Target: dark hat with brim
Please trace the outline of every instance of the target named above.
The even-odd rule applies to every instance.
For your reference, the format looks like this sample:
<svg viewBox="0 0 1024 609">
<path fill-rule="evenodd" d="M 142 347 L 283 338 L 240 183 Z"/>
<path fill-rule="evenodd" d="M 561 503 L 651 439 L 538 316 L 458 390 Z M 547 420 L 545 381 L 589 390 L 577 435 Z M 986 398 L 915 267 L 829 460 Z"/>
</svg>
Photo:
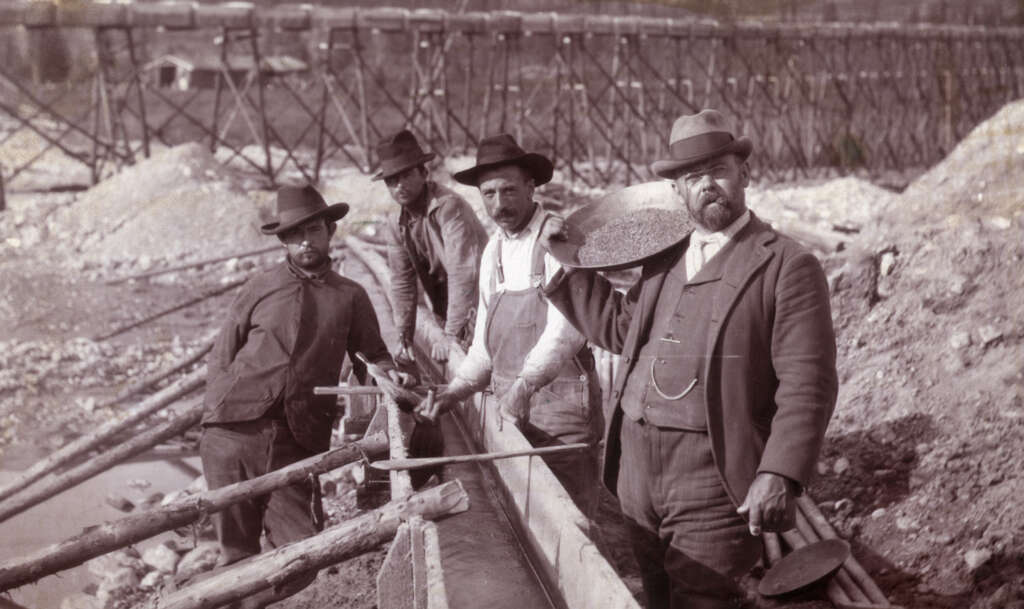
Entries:
<svg viewBox="0 0 1024 609">
<path fill-rule="evenodd" d="M 685 115 L 678 118 L 673 125 L 670 137 L 669 150 L 670 158 L 653 162 L 651 166 L 652 172 L 663 178 L 674 179 L 689 167 L 726 154 L 736 154 L 745 160 L 752 153 L 752 141 L 745 136 L 735 137 L 722 114 L 715 110 L 706 109 L 694 115 Z"/>
<path fill-rule="evenodd" d="M 435 154 L 424 152 L 413 134 L 407 130 L 402 130 L 390 138 L 380 143 L 377 148 L 378 156 L 381 162 L 381 169 L 373 176 L 372 180 L 381 180 L 401 173 L 411 168 L 422 165 L 435 158 Z"/>
<path fill-rule="evenodd" d="M 548 158 L 538 153 L 526 152 L 519 146 L 511 135 L 507 134 L 494 135 L 482 140 L 478 148 L 475 166 L 456 173 L 452 177 L 459 183 L 474 186 L 478 185 L 480 174 L 484 171 L 506 165 L 516 165 L 522 167 L 532 178 L 536 187 L 551 181 L 553 173 L 553 164 Z"/>
<path fill-rule="evenodd" d="M 349 204 L 342 202 L 328 205 L 318 191 L 311 185 L 304 186 L 282 186 L 277 192 L 277 212 L 275 221 L 265 224 L 261 228 L 261 232 L 268 235 L 276 235 L 301 225 L 306 222 L 315 218 L 322 217 L 331 222 L 339 220 L 349 212 Z"/>
</svg>

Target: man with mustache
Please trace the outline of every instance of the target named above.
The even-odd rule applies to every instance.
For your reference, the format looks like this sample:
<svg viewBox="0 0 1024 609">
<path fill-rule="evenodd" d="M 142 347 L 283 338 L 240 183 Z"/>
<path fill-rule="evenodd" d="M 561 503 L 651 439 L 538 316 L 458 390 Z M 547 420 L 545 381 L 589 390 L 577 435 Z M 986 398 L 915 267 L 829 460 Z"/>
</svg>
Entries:
<svg viewBox="0 0 1024 609">
<path fill-rule="evenodd" d="M 593 357 L 583 338 L 554 307 L 545 302 L 539 288 L 558 269 L 557 262 L 536 244 L 542 227 L 555 217 L 533 201 L 534 188 L 550 181 L 554 170 L 551 161 L 539 154 L 525 152 L 510 135 L 503 134 L 482 139 L 477 154 L 476 165 L 452 176 L 461 183 L 476 186 L 497 229 L 483 251 L 479 284 L 479 311 L 471 345 L 453 380 L 436 398 L 430 411 L 422 404 L 417 414 L 430 420 L 489 384 L 501 419 L 517 424 L 534 447 L 581 442 L 594 443 L 595 450 L 561 454 L 544 459 L 585 515 L 592 516 L 597 497 L 597 445 L 603 425 L 600 407 L 600 392 Z"/>
<path fill-rule="evenodd" d="M 364 288 L 332 271 L 328 245 L 338 222 L 350 209 L 346 202 L 328 206 L 313 186 L 282 186 L 277 193 L 277 218 L 261 228 L 264 234 L 277 236 L 287 253 L 285 261 L 253 277 L 243 287 L 231 306 L 226 321 L 209 356 L 200 456 L 210 490 L 255 478 L 328 449 L 336 410 L 335 396 L 314 396 L 313 387 L 337 384 L 346 353 L 361 377 L 365 378 L 365 366 L 354 355 L 360 351 L 396 381 L 407 386 L 411 378 L 396 371 L 379 331 L 378 321 Z M 318 482 L 313 478 L 231 506 L 212 516 L 221 550 L 219 565 L 227 565 L 261 552 L 261 535 L 265 532 L 267 546 L 276 547 L 314 534 L 322 528 L 323 516 Z M 313 581 L 315 571 L 245 598 L 233 607 L 256 609 L 291 595 Z"/>
<path fill-rule="evenodd" d="M 669 158 L 652 163 L 654 174 L 673 181 L 675 193 L 695 223 L 695 230 L 666 253 L 644 262 L 640 280 L 624 295 L 596 272 L 574 269 L 559 273 L 544 289 L 548 297 L 592 342 L 622 356 L 612 389 L 604 468 L 604 482 L 618 497 L 632 533 L 633 550 L 640 566 L 648 608 L 733 608 L 742 593 L 734 581 L 750 570 L 761 554 L 761 531 L 782 531 L 794 527 L 795 503 L 814 468 L 837 395 L 836 348 L 826 279 L 818 259 L 792 240 L 776 232 L 747 209 L 745 199 L 752 142 L 746 137 L 736 138 L 723 115 L 712 109 L 678 118 L 670 133 Z M 564 237 L 563 224 L 555 220 L 545 227 L 541 243 Z"/>
<path fill-rule="evenodd" d="M 480 257 L 487 239 L 486 231 L 468 203 L 458 194 L 430 179 L 426 164 L 436 155 L 424 152 L 413 134 L 407 130 L 402 130 L 379 145 L 377 150 L 382 167 L 373 179 L 384 181 L 393 199 L 400 207 L 398 213 L 389 216 L 386 223 L 387 257 L 391 275 L 391 293 L 395 326 L 399 330 L 400 344 L 396 357 L 401 362 L 412 362 L 412 345 L 416 318 L 417 282 L 421 285 L 435 313 L 442 322 L 448 343 L 437 341 L 432 345 L 432 357 L 439 361 L 446 361 L 450 342 L 466 345 L 472 331 L 477 301 L 477 282 Z"/>
</svg>

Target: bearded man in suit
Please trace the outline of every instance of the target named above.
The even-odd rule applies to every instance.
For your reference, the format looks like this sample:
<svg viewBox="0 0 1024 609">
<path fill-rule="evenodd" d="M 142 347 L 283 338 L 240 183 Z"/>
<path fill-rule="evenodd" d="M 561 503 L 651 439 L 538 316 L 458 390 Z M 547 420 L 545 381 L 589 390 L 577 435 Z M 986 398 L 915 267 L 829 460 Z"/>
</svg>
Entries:
<svg viewBox="0 0 1024 609">
<path fill-rule="evenodd" d="M 736 606 L 742 593 L 735 580 L 748 572 L 761 555 L 761 531 L 783 531 L 795 526 L 795 501 L 813 471 L 837 395 L 836 348 L 826 279 L 819 261 L 796 242 L 779 233 L 746 208 L 745 192 L 750 180 L 749 156 L 754 146 L 748 137 L 735 137 L 724 115 L 711 109 L 677 119 L 670 137 L 670 158 L 652 163 L 654 174 L 672 181 L 677 198 L 697 227 L 666 253 L 645 261 L 640 279 L 623 295 L 598 273 L 580 269 L 560 270 L 545 287 L 547 297 L 592 342 L 622 357 L 612 387 L 603 481 L 618 497 L 632 533 L 633 549 L 640 566 L 648 607 L 726 608 Z M 566 237 L 565 225 L 557 220 L 544 227 L 542 244 Z"/>
</svg>

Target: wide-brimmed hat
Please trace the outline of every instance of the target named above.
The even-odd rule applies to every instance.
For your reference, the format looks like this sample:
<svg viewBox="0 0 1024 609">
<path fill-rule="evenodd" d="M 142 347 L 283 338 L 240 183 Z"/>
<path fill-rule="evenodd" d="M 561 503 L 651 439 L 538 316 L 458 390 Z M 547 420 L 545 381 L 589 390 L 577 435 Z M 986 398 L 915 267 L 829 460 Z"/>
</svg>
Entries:
<svg viewBox="0 0 1024 609">
<path fill-rule="evenodd" d="M 681 116 L 674 122 L 669 139 L 669 150 L 670 158 L 653 162 L 651 166 L 653 173 L 664 178 L 675 179 L 684 168 L 719 156 L 731 153 L 737 154 L 745 160 L 752 152 L 752 141 L 744 136 L 736 138 L 728 122 L 720 112 L 712 109 L 705 109 L 696 114 Z"/>
<path fill-rule="evenodd" d="M 308 184 L 304 186 L 282 186 L 277 192 L 277 205 L 276 220 L 262 226 L 261 230 L 264 234 L 275 235 L 300 225 L 314 218 L 323 217 L 332 222 L 341 219 L 349 212 L 349 204 L 341 202 L 328 206 L 318 191 L 312 186 Z"/>
<path fill-rule="evenodd" d="M 455 173 L 452 177 L 457 181 L 463 184 L 477 186 L 479 175 L 482 171 L 504 165 L 517 165 L 523 168 L 533 179 L 536 186 L 544 184 L 551 180 L 553 173 L 553 164 L 549 159 L 538 153 L 529 153 L 523 150 L 510 134 L 502 134 L 484 138 L 479 144 L 476 160 L 476 165 L 465 170 Z"/>
<path fill-rule="evenodd" d="M 409 169 L 423 164 L 434 158 L 436 154 L 424 152 L 414 135 L 408 130 L 403 130 L 377 145 L 377 151 L 381 164 L 381 168 L 372 180 L 381 180 L 401 173 Z"/>
</svg>

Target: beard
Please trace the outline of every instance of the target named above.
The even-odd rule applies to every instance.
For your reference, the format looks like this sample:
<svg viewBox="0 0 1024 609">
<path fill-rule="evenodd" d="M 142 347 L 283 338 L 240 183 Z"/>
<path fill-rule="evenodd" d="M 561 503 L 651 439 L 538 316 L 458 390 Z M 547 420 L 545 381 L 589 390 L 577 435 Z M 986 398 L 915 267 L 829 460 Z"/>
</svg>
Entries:
<svg viewBox="0 0 1024 609">
<path fill-rule="evenodd" d="M 326 257 L 323 253 L 313 249 L 306 249 L 291 256 L 293 263 L 300 268 L 307 270 L 312 270 L 317 268 L 322 265 Z"/>
<path fill-rule="evenodd" d="M 688 203 L 688 210 L 693 220 L 701 227 L 711 232 L 718 232 L 729 226 L 742 212 L 732 199 L 723 193 L 704 196 L 697 200 L 696 205 Z"/>
</svg>

